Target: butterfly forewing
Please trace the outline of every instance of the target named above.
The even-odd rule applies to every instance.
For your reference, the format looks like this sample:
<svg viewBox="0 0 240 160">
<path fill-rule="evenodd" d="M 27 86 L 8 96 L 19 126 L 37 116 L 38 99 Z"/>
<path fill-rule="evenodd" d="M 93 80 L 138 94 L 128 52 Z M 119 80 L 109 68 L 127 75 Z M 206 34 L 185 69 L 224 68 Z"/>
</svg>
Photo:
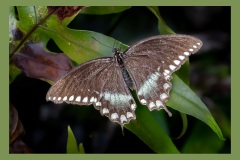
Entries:
<svg viewBox="0 0 240 160">
<path fill-rule="evenodd" d="M 96 109 L 100 110 L 101 114 L 107 116 L 113 121 L 117 121 L 122 124 L 129 123 L 130 119 L 135 119 L 135 102 L 131 95 L 129 90 L 126 85 L 122 76 L 121 68 L 114 63 L 113 58 L 102 58 L 94 60 L 85 63 L 72 70 L 53 85 L 48 92 L 46 99 L 58 103 L 66 102 L 71 104 L 86 105 L 94 104 Z"/>
<path fill-rule="evenodd" d="M 157 36 L 146 39 L 134 45 L 127 50 L 124 54 L 124 64 L 127 70 L 132 78 L 138 95 L 139 101 L 143 104 L 148 106 L 149 110 L 158 109 L 156 110 L 165 109 L 170 116 L 172 115 L 168 110 L 165 105 L 166 102 L 169 98 L 169 93 L 171 89 L 171 85 L 170 81 L 172 77 L 171 74 L 178 69 L 186 61 L 188 56 L 196 52 L 202 46 L 202 42 L 198 39 L 194 37 L 190 36 L 180 35 L 167 35 L 165 36 Z"/>
</svg>

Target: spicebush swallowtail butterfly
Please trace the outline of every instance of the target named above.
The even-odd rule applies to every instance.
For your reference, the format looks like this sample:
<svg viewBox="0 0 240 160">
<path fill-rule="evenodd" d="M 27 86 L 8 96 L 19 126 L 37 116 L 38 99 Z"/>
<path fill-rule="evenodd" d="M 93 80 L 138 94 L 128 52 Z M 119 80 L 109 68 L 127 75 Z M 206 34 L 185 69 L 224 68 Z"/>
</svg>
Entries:
<svg viewBox="0 0 240 160">
<path fill-rule="evenodd" d="M 119 122 L 121 126 L 129 123 L 131 119 L 136 119 L 135 111 L 136 107 L 135 101 L 131 95 L 130 90 L 136 90 L 138 98 L 141 104 L 146 105 L 150 111 L 164 109 L 170 117 L 172 114 L 167 108 L 165 104 L 169 97 L 169 93 L 172 86 L 170 81 L 172 77 L 172 73 L 180 68 L 181 65 L 187 60 L 188 56 L 198 51 L 202 47 L 202 42 L 198 39 L 194 37 L 185 35 L 161 35 L 148 38 L 140 41 L 135 44 L 122 53 L 119 49 L 115 48 L 113 50 L 114 54 L 113 57 L 98 58 L 84 63 L 73 69 L 56 82 L 50 89 L 47 94 L 46 99 L 54 102 L 55 103 L 60 103 L 64 102 L 72 104 L 85 105 L 89 105 L 93 104 L 96 109 L 100 111 L 101 114 L 107 116 L 112 122 Z"/>
</svg>

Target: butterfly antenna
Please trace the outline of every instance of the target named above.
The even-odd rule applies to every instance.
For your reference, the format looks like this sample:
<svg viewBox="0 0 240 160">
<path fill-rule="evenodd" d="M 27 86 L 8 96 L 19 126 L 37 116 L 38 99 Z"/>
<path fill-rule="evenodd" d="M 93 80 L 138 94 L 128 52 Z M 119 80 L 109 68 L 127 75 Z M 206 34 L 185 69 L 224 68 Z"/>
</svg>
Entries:
<svg viewBox="0 0 240 160">
<path fill-rule="evenodd" d="M 112 49 L 112 47 L 110 47 L 105 44 L 104 44 L 96 39 L 97 38 L 91 37 L 99 43 L 107 47 Z"/>
</svg>

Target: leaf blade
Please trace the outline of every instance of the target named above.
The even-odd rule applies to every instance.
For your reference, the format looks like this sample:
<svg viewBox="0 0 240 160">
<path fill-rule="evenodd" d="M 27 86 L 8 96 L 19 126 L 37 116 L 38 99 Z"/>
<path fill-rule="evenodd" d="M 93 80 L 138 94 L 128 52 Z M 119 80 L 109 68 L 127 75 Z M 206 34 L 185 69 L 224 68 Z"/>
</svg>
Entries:
<svg viewBox="0 0 240 160">
<path fill-rule="evenodd" d="M 67 142 L 67 146 L 66 150 L 68 154 L 73 153 L 78 153 L 79 152 L 77 143 L 73 133 L 69 125 L 68 128 L 68 135 Z"/>
<path fill-rule="evenodd" d="M 172 79 L 173 86 L 172 90 L 170 93 L 171 98 L 170 99 L 167 103 L 167 105 L 174 109 L 186 114 L 190 115 L 206 123 L 218 136 L 222 141 L 224 139 L 221 131 L 219 127 L 206 106 L 186 84 L 175 74 L 173 74 L 173 81 Z"/>
</svg>

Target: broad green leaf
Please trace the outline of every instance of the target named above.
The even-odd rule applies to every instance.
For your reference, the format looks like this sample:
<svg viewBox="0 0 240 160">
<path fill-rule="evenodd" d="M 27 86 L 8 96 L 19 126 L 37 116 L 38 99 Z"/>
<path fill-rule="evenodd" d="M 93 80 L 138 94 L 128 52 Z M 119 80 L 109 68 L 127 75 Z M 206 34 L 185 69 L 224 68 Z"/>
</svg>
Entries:
<svg viewBox="0 0 240 160">
<path fill-rule="evenodd" d="M 109 14 L 121 12 L 130 8 L 132 7 L 128 6 L 89 6 L 91 7 L 87 7 L 82 10 L 81 13 L 86 14 L 100 15 Z"/>
<path fill-rule="evenodd" d="M 110 37 L 108 37 L 100 33 L 92 32 L 93 31 L 75 30 L 71 29 L 61 26 L 54 30 L 56 31 L 48 30 L 47 32 L 53 39 L 62 51 L 66 54 L 74 61 L 78 64 L 97 58 L 105 56 L 111 56 L 113 55 L 112 51 L 112 47 L 116 44 L 121 47 L 122 51 L 128 47 Z M 108 45 L 110 47 L 108 47 L 104 45 Z M 91 38 L 94 37 L 95 39 Z"/>
<path fill-rule="evenodd" d="M 37 22 L 38 17 L 37 19 L 36 15 L 35 8 L 34 6 L 18 6 L 17 9 L 19 19 L 18 23 L 18 27 L 24 31 L 25 32 L 29 31 Z"/>
</svg>

